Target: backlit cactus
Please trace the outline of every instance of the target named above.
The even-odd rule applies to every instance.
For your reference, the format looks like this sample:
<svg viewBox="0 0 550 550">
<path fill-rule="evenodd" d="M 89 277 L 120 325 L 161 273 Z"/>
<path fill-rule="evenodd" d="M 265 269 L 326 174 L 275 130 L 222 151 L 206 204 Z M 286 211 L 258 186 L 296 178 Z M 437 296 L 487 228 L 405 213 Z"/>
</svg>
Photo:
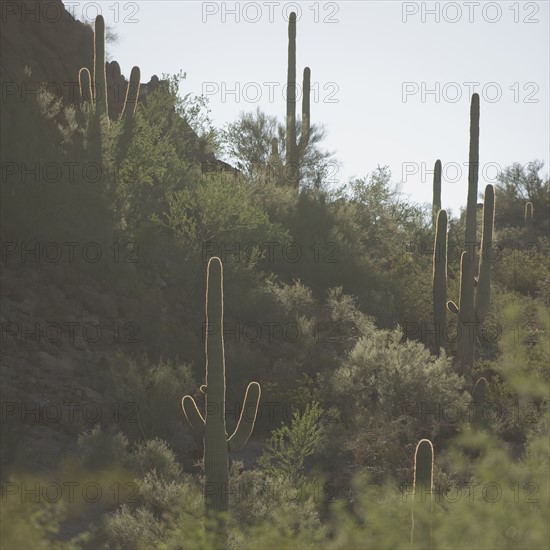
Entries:
<svg viewBox="0 0 550 550">
<path fill-rule="evenodd" d="M 288 35 L 289 39 L 288 46 L 288 58 L 286 112 L 286 161 L 284 169 L 288 182 L 298 189 L 300 178 L 300 157 L 309 143 L 310 131 L 310 106 L 311 72 L 309 67 L 305 68 L 303 74 L 302 99 L 302 114 L 300 138 L 297 142 L 296 133 L 296 13 L 292 12 L 289 18 Z M 274 166 L 283 166 L 279 154 L 277 141 L 274 137 L 272 144 L 272 154 Z"/>
<path fill-rule="evenodd" d="M 185 395 L 182 400 L 183 411 L 187 420 L 195 432 L 203 437 L 204 445 L 205 497 L 206 510 L 209 515 L 228 511 L 228 490 L 229 478 L 228 451 L 238 450 L 246 443 L 253 430 L 261 394 L 260 384 L 252 381 L 247 388 L 241 413 L 236 429 L 230 437 L 227 436 L 225 418 L 225 395 L 226 387 L 223 330 L 223 268 L 220 258 L 214 257 L 208 261 L 206 292 L 206 341 L 205 345 L 206 359 L 206 385 L 200 387 L 205 396 L 205 416 L 201 414 L 193 396 Z"/>
<path fill-rule="evenodd" d="M 435 337 L 434 346 L 434 353 L 439 356 L 446 329 L 447 280 L 447 234 L 448 216 L 446 210 L 440 210 L 437 216 L 433 262 L 433 312 Z"/>
<path fill-rule="evenodd" d="M 91 122 L 88 139 L 90 143 L 91 155 L 101 161 L 101 127 L 102 121 L 109 126 L 109 108 L 107 90 L 107 81 L 105 57 L 105 24 L 103 16 L 99 15 L 95 19 L 94 34 L 94 47 L 93 76 L 86 67 L 79 69 L 79 88 L 81 101 L 90 104 L 94 115 Z M 117 160 L 120 161 L 126 153 L 133 128 L 133 116 L 135 112 L 139 95 L 140 83 L 140 69 L 136 65 L 132 69 L 126 92 L 125 99 L 120 118 L 123 124 L 122 131 L 117 144 Z"/>
<path fill-rule="evenodd" d="M 487 185 L 485 191 L 485 198 L 483 213 L 483 228 L 478 277 L 474 276 L 477 241 L 476 237 L 477 223 L 476 219 L 479 159 L 479 94 L 473 94 L 471 103 L 470 120 L 470 142 L 468 188 L 468 196 L 466 214 L 465 249 L 461 256 L 460 265 L 460 291 L 459 304 L 449 301 L 447 305 L 449 310 L 458 315 L 458 328 L 457 361 L 459 372 L 465 375 L 469 373 L 473 364 L 476 338 L 481 324 L 488 312 L 490 301 L 490 288 L 495 200 L 493 185 Z"/>
<path fill-rule="evenodd" d="M 103 16 L 99 15 L 95 19 L 94 34 L 94 48 L 93 75 L 91 75 L 89 70 L 84 67 L 79 72 L 79 84 L 80 96 L 82 101 L 91 102 L 97 115 L 101 116 L 109 113 L 108 104 L 107 82 L 105 53 L 105 25 Z M 124 105 L 122 111 L 121 117 L 128 114 L 133 115 L 136 107 L 139 94 L 140 80 L 140 69 L 136 65 L 132 69 L 126 92 Z"/>
<path fill-rule="evenodd" d="M 411 524 L 411 548 L 428 549 L 432 547 L 431 522 L 431 516 L 433 501 L 433 482 L 434 450 L 431 441 L 427 439 L 423 439 L 418 442 L 415 451 L 414 459 L 413 488 L 413 507 Z M 417 511 L 417 517 L 415 523 L 415 508 Z"/>
</svg>

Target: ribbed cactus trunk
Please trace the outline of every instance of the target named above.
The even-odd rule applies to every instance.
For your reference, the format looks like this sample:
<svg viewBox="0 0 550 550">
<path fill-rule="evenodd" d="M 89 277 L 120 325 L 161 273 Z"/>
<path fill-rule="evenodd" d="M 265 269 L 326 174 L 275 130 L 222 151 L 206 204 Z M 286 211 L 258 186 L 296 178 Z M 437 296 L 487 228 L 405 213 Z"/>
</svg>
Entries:
<svg viewBox="0 0 550 550">
<path fill-rule="evenodd" d="M 413 504 L 411 532 L 411 548 L 427 550 L 432 548 L 431 518 L 433 503 L 433 475 L 434 453 L 433 446 L 430 440 L 426 439 L 422 439 L 417 445 L 414 458 L 413 500 Z"/>
<path fill-rule="evenodd" d="M 434 353 L 438 357 L 447 332 L 446 325 L 447 295 L 447 232 L 448 218 L 446 210 L 440 210 L 437 217 L 433 262 L 433 298 L 434 338 Z"/>
<path fill-rule="evenodd" d="M 225 363 L 223 337 L 223 286 L 221 261 L 217 259 L 209 261 L 207 277 L 206 312 L 206 409 L 204 433 L 204 464 L 206 481 L 205 490 L 205 496 L 207 511 L 216 513 L 228 511 L 227 493 L 228 489 L 228 451 L 225 421 Z"/>
<path fill-rule="evenodd" d="M 475 340 L 474 287 L 475 266 L 476 262 L 477 231 L 477 204 L 479 157 L 479 129 L 480 107 L 478 94 L 472 94 L 470 117 L 470 137 L 467 208 L 466 213 L 465 252 L 461 259 L 461 285 L 459 311 L 461 329 L 459 333 L 457 354 L 461 372 L 466 373 L 471 369 L 473 363 Z"/>
</svg>

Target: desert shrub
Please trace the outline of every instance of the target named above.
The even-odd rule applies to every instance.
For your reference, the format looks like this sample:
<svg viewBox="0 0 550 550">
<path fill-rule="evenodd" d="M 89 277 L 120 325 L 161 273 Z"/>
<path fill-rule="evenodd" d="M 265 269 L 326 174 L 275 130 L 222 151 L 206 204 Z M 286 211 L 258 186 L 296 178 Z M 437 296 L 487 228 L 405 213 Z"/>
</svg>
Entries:
<svg viewBox="0 0 550 550">
<path fill-rule="evenodd" d="M 172 451 L 164 441 L 157 439 L 138 442 L 128 461 L 130 468 L 134 471 L 141 477 L 145 476 L 148 472 L 153 472 L 167 482 L 174 482 L 180 480 L 182 475 L 181 467 L 178 463 Z"/>
<path fill-rule="evenodd" d="M 128 459 L 128 439 L 121 433 L 111 427 L 107 430 L 103 431 L 98 423 L 90 431 L 81 433 L 78 437 L 78 443 L 82 464 L 86 467 L 92 469 L 99 469 L 111 466 L 115 464 L 121 465 L 126 463 Z"/>
<path fill-rule="evenodd" d="M 133 426 L 138 428 L 140 437 L 147 439 L 158 438 L 169 440 L 172 436 L 177 425 L 181 423 L 181 400 L 184 394 L 195 391 L 196 384 L 189 365 L 169 360 L 160 359 L 156 364 L 151 364 L 147 356 L 143 355 L 137 358 L 129 360 L 120 356 L 110 364 L 108 372 L 105 376 L 109 385 L 108 389 L 115 399 L 120 402 L 132 405 L 131 418 L 134 422 Z M 121 368 L 120 362 L 124 362 L 124 368 Z"/>
<path fill-rule="evenodd" d="M 265 451 L 258 461 L 268 475 L 275 478 L 287 479 L 292 483 L 299 485 L 303 479 L 302 471 L 306 457 L 314 453 L 321 441 L 322 431 L 319 420 L 323 412 L 318 403 L 314 402 L 307 406 L 303 413 L 299 411 L 294 411 L 289 425 L 284 425 L 274 430 L 271 436 L 265 443 Z"/>
<path fill-rule="evenodd" d="M 516 292 L 534 297 L 538 294 L 540 281 L 544 281 L 547 275 L 549 268 L 548 241 L 539 240 L 539 242 L 513 248 L 504 248 L 498 260 L 495 264 L 494 275 L 494 280 L 503 286 L 508 291 Z"/>
<path fill-rule="evenodd" d="M 354 450 L 357 460 L 382 469 L 403 467 L 403 447 L 415 443 L 420 436 L 433 437 L 436 433 L 456 430 L 460 422 L 467 418 L 468 398 L 461 390 L 465 383 L 453 370 L 452 361 L 444 355 L 437 359 L 420 343 L 413 341 L 402 342 L 402 335 L 399 330 L 387 331 L 372 329 L 361 337 L 332 376 L 333 401 L 340 404 L 342 424 L 348 429 L 348 445 Z"/>
</svg>

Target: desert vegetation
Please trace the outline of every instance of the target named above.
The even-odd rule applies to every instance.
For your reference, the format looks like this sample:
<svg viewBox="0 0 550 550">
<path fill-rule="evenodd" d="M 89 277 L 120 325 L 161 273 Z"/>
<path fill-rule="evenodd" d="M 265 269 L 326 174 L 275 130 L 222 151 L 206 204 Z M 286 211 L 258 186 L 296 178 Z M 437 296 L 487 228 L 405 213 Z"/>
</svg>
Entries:
<svg viewBox="0 0 550 550">
<path fill-rule="evenodd" d="M 550 277 L 548 272 L 550 183 L 539 161 L 507 167 L 495 185 L 477 185 L 483 104 L 475 93 L 463 122 L 470 127 L 468 182 L 463 182 L 466 209 L 454 215 L 445 208 L 445 182 L 441 180 L 441 161 L 434 158 L 433 202 L 421 206 L 404 197 L 386 166 L 337 188 L 325 182 L 334 155 L 321 146 L 325 129 L 309 117 L 310 68 L 304 68 L 302 115 L 296 118 L 296 18 L 289 20 L 287 124 L 256 110 L 218 129 L 210 122 L 204 98 L 178 95 L 184 74 L 168 75 L 139 102 L 140 70 L 132 69 L 120 114 L 113 118 L 106 94 L 104 23 L 99 16 L 94 29 L 94 66 L 80 70 L 78 103 L 67 106 L 45 88 L 24 103 L 12 95 L 5 104 L 2 127 L 2 263 L 12 288 L 31 293 L 32 284 L 47 281 L 52 292 L 37 294 L 26 324 L 46 310 L 50 318 L 73 322 L 124 315 L 124 327 L 100 349 L 89 339 L 72 355 L 44 338 L 33 347 L 14 335 L 15 289 L 2 320 L 7 363 L 30 352 L 31 371 L 14 371 L 2 393 L 2 548 L 84 549 L 305 548 L 443 548 L 532 549 L 549 547 L 549 487 L 548 394 Z M 102 414 L 65 428 L 52 421 L 44 456 L 28 452 L 32 439 L 14 402 L 23 402 L 37 379 L 47 391 L 40 353 L 56 357 L 46 378 L 60 404 L 79 399 L 71 382 L 60 383 L 64 368 L 84 384 Z M 98 259 L 77 253 L 73 262 L 47 262 L 42 252 L 47 244 L 92 243 L 105 253 Z M 78 167 L 51 182 L 22 178 L 16 167 L 39 164 Z M 21 252 L 38 245 L 41 262 Z M 81 306 L 81 313 L 68 311 L 68 299 Z M 204 163 L 205 157 L 229 161 Z"/>
</svg>

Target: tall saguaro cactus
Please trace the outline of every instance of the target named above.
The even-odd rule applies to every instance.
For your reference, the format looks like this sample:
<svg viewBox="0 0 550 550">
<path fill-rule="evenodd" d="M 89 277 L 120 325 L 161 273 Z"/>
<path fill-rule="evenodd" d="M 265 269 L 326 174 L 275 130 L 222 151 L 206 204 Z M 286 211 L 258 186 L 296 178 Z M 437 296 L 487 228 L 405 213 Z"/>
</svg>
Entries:
<svg viewBox="0 0 550 550">
<path fill-rule="evenodd" d="M 423 439 L 418 442 L 415 451 L 414 459 L 413 496 L 413 508 L 411 522 L 411 548 L 427 549 L 432 548 L 431 517 L 433 502 L 433 478 L 434 450 L 431 441 L 427 439 Z M 417 512 L 417 519 L 416 524 L 414 512 L 416 508 Z"/>
<path fill-rule="evenodd" d="M 475 342 L 480 323 L 484 319 L 489 307 L 491 263 L 488 259 L 488 255 L 492 246 L 492 237 L 494 213 L 494 190 L 492 186 L 487 185 L 484 212 L 483 236 L 481 247 L 482 256 L 479 266 L 479 278 L 475 278 L 477 218 L 476 220 L 477 204 L 479 157 L 479 124 L 480 110 L 478 94 L 473 94 L 471 99 L 470 118 L 470 132 L 468 193 L 466 214 L 465 249 L 461 256 L 460 267 L 460 294 L 458 307 L 452 300 L 447 304 L 450 311 L 458 315 L 458 336 L 457 359 L 459 371 L 463 374 L 468 374 L 473 364 Z M 478 286 L 477 297 L 474 289 Z"/>
<path fill-rule="evenodd" d="M 103 16 L 99 15 L 95 19 L 94 34 L 94 47 L 93 76 L 85 66 L 79 70 L 79 86 L 81 101 L 86 102 L 92 106 L 93 115 L 89 137 L 91 143 L 92 155 L 101 159 L 101 125 L 103 120 L 109 125 L 106 66 L 105 59 L 105 24 Z M 127 150 L 129 140 L 133 127 L 133 117 L 137 104 L 140 86 L 140 68 L 135 65 L 132 69 L 126 92 L 123 108 L 120 116 L 123 123 L 122 131 L 117 148 L 117 156 L 120 160 Z"/>
<path fill-rule="evenodd" d="M 446 210 L 440 210 L 437 216 L 433 262 L 433 309 L 435 340 L 434 345 L 434 353 L 439 356 L 442 343 L 446 330 L 447 278 L 447 248 L 448 238 L 447 234 L 448 216 Z"/>
<path fill-rule="evenodd" d="M 292 12 L 289 17 L 288 34 L 288 57 L 286 111 L 286 160 L 285 173 L 290 184 L 298 189 L 300 178 L 300 158 L 309 142 L 310 134 L 310 106 L 311 72 L 309 67 L 305 68 L 303 72 L 302 101 L 302 110 L 301 131 L 299 141 L 296 137 L 296 32 L 296 13 Z M 276 159 L 281 166 L 279 154 L 277 141 L 275 137 L 272 141 L 272 157 Z"/>
<path fill-rule="evenodd" d="M 225 412 L 225 395 L 226 389 L 223 329 L 223 269 L 221 259 L 214 257 L 208 261 L 206 292 L 206 340 L 205 344 L 206 360 L 206 385 L 200 387 L 205 396 L 205 416 L 201 414 L 193 397 L 188 395 L 183 397 L 182 406 L 186 419 L 196 433 L 203 436 L 204 446 L 205 492 L 206 512 L 210 515 L 228 511 L 228 450 L 239 450 L 247 441 L 253 430 L 261 394 L 260 384 L 252 381 L 247 387 L 243 406 L 237 426 L 233 434 L 229 438 L 226 433 Z M 253 410 L 253 415 L 249 415 L 249 409 Z"/>
</svg>

